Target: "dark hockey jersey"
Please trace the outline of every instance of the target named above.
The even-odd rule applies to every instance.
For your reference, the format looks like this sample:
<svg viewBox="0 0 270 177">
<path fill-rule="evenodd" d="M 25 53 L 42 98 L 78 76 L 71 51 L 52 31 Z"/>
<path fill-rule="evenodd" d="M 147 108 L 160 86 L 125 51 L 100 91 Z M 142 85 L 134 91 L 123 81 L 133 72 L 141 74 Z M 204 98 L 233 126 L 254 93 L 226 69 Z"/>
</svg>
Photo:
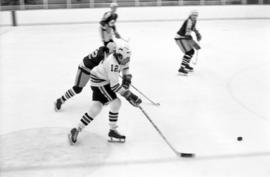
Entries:
<svg viewBox="0 0 270 177">
<path fill-rule="evenodd" d="M 188 19 L 186 19 L 180 29 L 178 30 L 177 34 L 179 34 L 181 36 L 190 35 L 190 33 L 189 35 L 190 31 L 195 31 L 196 29 L 196 21 L 192 21 L 189 17 Z"/>
<path fill-rule="evenodd" d="M 89 56 L 84 57 L 83 62 L 85 66 L 86 67 L 91 70 L 96 66 L 103 60 L 104 60 L 108 52 L 108 48 L 107 48 L 103 46 L 100 47 L 93 52 L 88 55 Z"/>
</svg>

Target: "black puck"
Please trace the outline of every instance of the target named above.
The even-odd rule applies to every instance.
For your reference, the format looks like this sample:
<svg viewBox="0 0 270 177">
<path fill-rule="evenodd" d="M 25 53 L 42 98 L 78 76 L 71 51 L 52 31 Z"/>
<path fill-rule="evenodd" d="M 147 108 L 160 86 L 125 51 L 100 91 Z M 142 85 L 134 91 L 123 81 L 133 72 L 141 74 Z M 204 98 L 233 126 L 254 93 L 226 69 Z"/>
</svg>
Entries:
<svg viewBox="0 0 270 177">
<path fill-rule="evenodd" d="M 238 137 L 237 138 L 238 141 L 242 141 L 244 139 L 240 136 Z"/>
</svg>

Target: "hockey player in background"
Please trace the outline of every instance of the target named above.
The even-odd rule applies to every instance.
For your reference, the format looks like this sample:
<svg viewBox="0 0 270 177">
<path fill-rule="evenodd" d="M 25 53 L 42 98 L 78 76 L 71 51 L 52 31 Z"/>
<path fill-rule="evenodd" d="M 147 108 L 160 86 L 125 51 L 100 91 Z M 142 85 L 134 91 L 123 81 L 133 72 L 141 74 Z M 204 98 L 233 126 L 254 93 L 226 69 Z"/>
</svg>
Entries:
<svg viewBox="0 0 270 177">
<path fill-rule="evenodd" d="M 179 74 L 183 75 L 187 75 L 188 73 L 193 71 L 193 67 L 190 66 L 190 62 L 195 52 L 195 50 L 199 50 L 200 48 L 200 46 L 194 41 L 192 37 L 191 32 L 195 32 L 195 34 L 198 42 L 199 41 L 201 40 L 201 35 L 197 29 L 196 30 L 196 25 L 198 14 L 198 12 L 194 10 L 193 12 L 192 10 L 189 16 L 184 22 L 181 27 L 178 31 L 176 35 L 175 40 L 177 44 L 181 50 L 184 54 L 181 65 L 179 71 L 178 69 Z"/>
<path fill-rule="evenodd" d="M 83 58 L 83 60 L 79 66 L 77 72 L 74 85 L 69 89 L 59 98 L 55 101 L 55 111 L 59 111 L 61 108 L 62 104 L 77 94 L 81 93 L 81 92 L 89 80 L 90 78 L 90 74 L 92 69 L 96 66 L 103 60 L 111 53 L 115 52 L 116 47 L 115 43 L 111 42 L 107 44 L 107 47 L 103 46 L 100 47 L 88 55 Z"/>
<path fill-rule="evenodd" d="M 127 43 L 117 44 L 116 51 L 103 61 L 91 71 L 91 75 L 90 82 L 91 80 L 92 98 L 92 102 L 89 111 L 84 114 L 81 118 L 78 127 L 72 128 L 68 137 L 71 145 L 77 142 L 78 135 L 87 125 L 93 121 L 96 116 L 100 113 L 104 105 L 109 104 L 110 108 L 109 115 L 109 125 L 110 129 L 108 135 L 112 142 L 116 140 L 120 142 L 125 142 L 126 137 L 120 134 L 117 130 L 117 124 L 119 112 L 121 105 L 121 100 L 118 98 L 117 93 L 124 97 L 129 102 L 136 107 L 143 101 L 139 97 L 132 93 L 129 89 L 131 74 L 129 74 L 129 64 L 131 52 Z M 119 82 L 119 76 L 122 71 L 123 81 L 121 85 Z M 125 78 L 129 78 L 126 82 Z"/>
<path fill-rule="evenodd" d="M 117 21 L 118 15 L 116 12 L 118 5 L 117 3 L 111 3 L 110 6 L 111 10 L 105 13 L 104 13 L 103 17 L 100 22 L 100 30 L 102 41 L 104 44 L 105 47 L 109 42 L 114 42 L 113 38 L 122 38 L 116 29 L 115 22 Z"/>
</svg>

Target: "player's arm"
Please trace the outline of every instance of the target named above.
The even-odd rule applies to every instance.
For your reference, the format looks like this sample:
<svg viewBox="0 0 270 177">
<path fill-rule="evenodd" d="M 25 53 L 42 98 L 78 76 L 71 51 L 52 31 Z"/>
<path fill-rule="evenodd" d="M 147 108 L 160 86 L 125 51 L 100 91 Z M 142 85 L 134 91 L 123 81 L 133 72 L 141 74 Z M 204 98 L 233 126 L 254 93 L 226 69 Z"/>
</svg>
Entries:
<svg viewBox="0 0 270 177">
<path fill-rule="evenodd" d="M 202 38 L 200 33 L 195 26 L 193 32 L 194 30 L 195 34 L 198 42 L 199 41 L 202 39 Z"/>
<path fill-rule="evenodd" d="M 129 62 L 127 63 L 123 66 L 122 73 L 122 75 L 125 75 L 130 74 L 129 69 Z"/>
<path fill-rule="evenodd" d="M 128 102 L 134 106 L 138 106 L 142 101 L 141 99 L 130 91 L 126 89 L 121 85 L 120 86 L 119 80 L 120 66 L 115 64 L 116 65 L 112 64 L 111 63 L 110 68 L 107 68 L 109 72 L 108 71 L 110 81 L 110 85 L 112 90 L 113 91 L 120 94 L 121 95 L 126 98 Z M 119 67 L 119 71 L 118 69 Z"/>
<path fill-rule="evenodd" d="M 116 38 L 118 38 L 118 39 L 122 37 L 120 35 L 116 28 L 115 24 L 111 26 L 113 27 L 112 28 L 114 32 Z M 118 17 L 118 16 L 119 15 L 115 14 L 116 15 L 115 19 L 115 23 L 117 21 Z"/>
<path fill-rule="evenodd" d="M 131 85 L 132 74 L 130 74 L 129 69 L 129 63 L 125 65 L 122 71 L 122 85 L 125 89 L 129 89 L 130 83 Z"/>
<path fill-rule="evenodd" d="M 84 57 L 83 61 L 84 67 L 85 67 L 91 70 L 101 61 L 98 57 L 97 58 L 99 50 L 97 49 L 88 55 Z"/>
<path fill-rule="evenodd" d="M 116 26 L 114 25 L 113 24 L 112 28 L 114 32 L 116 38 L 119 38 L 117 39 L 121 38 L 120 34 L 119 33 L 116 29 Z"/>
</svg>

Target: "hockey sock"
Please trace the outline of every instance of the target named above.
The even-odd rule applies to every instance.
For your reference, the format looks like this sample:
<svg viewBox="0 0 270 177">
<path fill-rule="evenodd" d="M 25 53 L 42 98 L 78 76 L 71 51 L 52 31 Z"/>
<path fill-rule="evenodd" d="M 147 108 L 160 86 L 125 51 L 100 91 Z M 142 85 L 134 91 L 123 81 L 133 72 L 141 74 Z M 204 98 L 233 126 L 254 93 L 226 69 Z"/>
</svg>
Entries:
<svg viewBox="0 0 270 177">
<path fill-rule="evenodd" d="M 181 66 L 184 67 L 187 65 L 189 65 L 191 58 L 191 56 L 190 56 L 186 54 L 185 54 L 182 61 Z"/>
<path fill-rule="evenodd" d="M 76 94 L 72 88 L 67 91 L 66 92 L 61 98 L 61 101 L 64 102 L 71 98 L 75 95 L 76 95 Z"/>
<path fill-rule="evenodd" d="M 91 116 L 90 117 L 88 113 L 85 113 L 82 117 L 80 121 L 81 121 L 78 127 L 79 130 L 81 130 L 91 122 L 94 120 Z"/>
<path fill-rule="evenodd" d="M 111 130 L 115 130 L 118 126 L 117 125 L 118 115 L 118 111 L 117 113 L 109 112 L 109 125 Z"/>
</svg>

